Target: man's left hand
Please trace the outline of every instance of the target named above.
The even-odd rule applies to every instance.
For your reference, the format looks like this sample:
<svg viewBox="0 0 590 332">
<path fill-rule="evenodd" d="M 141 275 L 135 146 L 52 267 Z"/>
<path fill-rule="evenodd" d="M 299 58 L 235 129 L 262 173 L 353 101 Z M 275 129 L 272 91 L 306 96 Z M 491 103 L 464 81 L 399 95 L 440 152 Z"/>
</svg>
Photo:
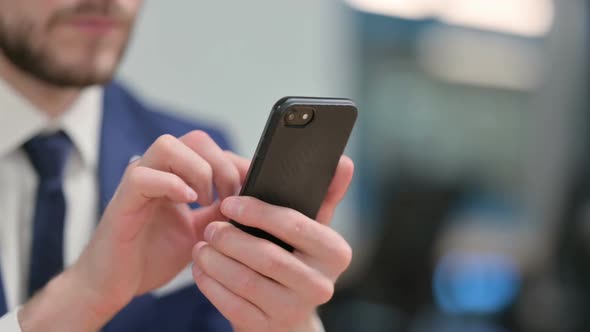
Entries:
<svg viewBox="0 0 590 332">
<path fill-rule="evenodd" d="M 251 197 L 229 197 L 222 202 L 221 211 L 226 217 L 248 226 L 259 228 L 292 245 L 296 249 L 291 253 L 269 241 L 249 235 L 227 222 L 213 222 L 206 227 L 204 242 L 199 242 L 193 249 L 193 275 L 198 286 L 203 293 L 231 323 L 236 331 L 315 331 L 315 309 L 330 300 L 334 292 L 334 284 L 351 262 L 352 252 L 348 243 L 335 231 L 328 226 L 337 205 L 345 195 L 353 174 L 353 162 L 343 155 L 316 220 L 311 219 L 294 210 L 268 204 Z M 243 178 L 247 169 L 247 162 L 234 155 L 233 159 L 242 166 L 240 171 Z"/>
</svg>

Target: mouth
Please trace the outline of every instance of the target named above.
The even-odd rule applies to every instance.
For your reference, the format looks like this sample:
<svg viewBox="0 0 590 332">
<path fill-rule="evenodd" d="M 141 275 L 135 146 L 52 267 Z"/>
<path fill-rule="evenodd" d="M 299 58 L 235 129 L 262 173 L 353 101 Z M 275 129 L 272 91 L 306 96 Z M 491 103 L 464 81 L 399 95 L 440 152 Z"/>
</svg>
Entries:
<svg viewBox="0 0 590 332">
<path fill-rule="evenodd" d="M 82 32 L 92 34 L 97 34 L 99 35 L 108 33 L 117 29 L 122 26 L 121 20 L 108 16 L 91 15 L 93 16 L 80 16 L 70 17 L 62 22 L 67 25 Z"/>
</svg>

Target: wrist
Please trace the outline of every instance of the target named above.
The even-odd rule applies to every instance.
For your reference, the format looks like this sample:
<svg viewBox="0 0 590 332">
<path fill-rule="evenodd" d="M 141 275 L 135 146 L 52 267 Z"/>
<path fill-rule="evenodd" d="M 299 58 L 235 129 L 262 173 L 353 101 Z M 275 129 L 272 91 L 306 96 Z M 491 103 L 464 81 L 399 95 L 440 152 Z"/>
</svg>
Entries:
<svg viewBox="0 0 590 332">
<path fill-rule="evenodd" d="M 48 331 L 63 331 L 67 330 L 84 331 L 97 331 L 117 313 L 123 306 L 117 307 L 107 301 L 95 290 L 88 287 L 84 280 L 76 275 L 75 271 L 69 269 L 54 278 L 38 293 L 22 307 L 18 314 L 19 324 L 23 332 Z"/>
<path fill-rule="evenodd" d="M 124 300 L 113 297 L 111 293 L 104 291 L 92 283 L 89 277 L 79 271 L 76 264 L 62 273 L 61 279 L 56 279 L 55 292 L 66 289 L 71 298 L 72 303 L 83 306 L 88 310 L 90 315 L 100 320 L 104 320 L 104 324 L 109 320 L 128 303 L 132 299 Z"/>
<path fill-rule="evenodd" d="M 110 289 L 108 290 L 100 284 L 99 280 L 96 275 L 90 276 L 86 269 L 82 268 L 77 262 L 62 274 L 63 281 L 58 280 L 55 282 L 59 283 L 55 288 L 63 287 L 62 284 L 76 292 L 78 298 L 73 300 L 79 303 L 83 298 L 84 305 L 97 317 L 107 317 L 108 320 L 113 316 L 132 300 L 133 295 L 115 296 L 120 293 Z"/>
</svg>

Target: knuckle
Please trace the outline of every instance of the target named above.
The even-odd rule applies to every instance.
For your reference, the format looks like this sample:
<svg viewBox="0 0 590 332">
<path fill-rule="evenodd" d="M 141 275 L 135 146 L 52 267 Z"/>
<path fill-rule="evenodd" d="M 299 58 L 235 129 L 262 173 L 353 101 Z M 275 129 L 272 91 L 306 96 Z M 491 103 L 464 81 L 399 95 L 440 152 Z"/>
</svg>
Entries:
<svg viewBox="0 0 590 332">
<path fill-rule="evenodd" d="M 231 183 L 239 183 L 239 179 L 240 179 L 238 171 L 233 167 L 224 167 L 220 169 L 219 168 L 218 175 L 219 179 L 216 180 L 225 181 Z M 229 163 L 226 165 L 230 165 Z"/>
<path fill-rule="evenodd" d="M 340 266 L 341 271 L 339 272 L 341 272 L 347 269 L 350 265 L 352 261 L 353 257 L 353 251 L 351 247 L 347 242 L 343 240 L 338 251 L 338 260 L 340 263 L 339 268 Z"/>
<path fill-rule="evenodd" d="M 236 287 L 238 292 L 242 294 L 254 294 L 256 291 L 258 283 L 257 276 L 254 275 L 250 273 L 244 273 L 237 279 L 237 283 Z"/>
<path fill-rule="evenodd" d="M 206 163 L 201 166 L 201 168 L 200 166 L 196 172 L 198 178 L 203 179 L 211 179 L 213 175 L 213 171 L 211 165 L 207 163 Z"/>
<path fill-rule="evenodd" d="M 169 134 L 165 134 L 160 136 L 159 136 L 154 143 L 154 148 L 157 152 L 161 154 L 166 154 L 170 152 L 177 139 L 173 136 Z"/>
<path fill-rule="evenodd" d="M 286 259 L 282 253 L 276 253 L 275 245 L 269 242 L 268 247 L 272 247 L 265 251 L 269 253 L 274 252 L 273 254 L 269 254 L 267 259 L 264 262 L 263 271 L 271 272 L 285 271 L 289 264 Z"/>
<path fill-rule="evenodd" d="M 194 130 L 188 134 L 188 135 L 192 141 L 193 140 L 198 143 L 199 142 L 205 142 L 210 141 L 212 140 L 207 132 L 206 132 L 202 130 Z"/>
<path fill-rule="evenodd" d="M 137 187 L 141 182 L 143 177 L 144 169 L 141 167 L 135 167 L 137 168 L 130 169 L 127 176 L 129 184 L 133 187 Z"/>
<path fill-rule="evenodd" d="M 156 140 L 155 144 L 158 146 L 167 147 L 174 143 L 176 140 L 177 139 L 173 136 L 169 134 L 165 134 L 160 136 L 156 139 Z"/>
<path fill-rule="evenodd" d="M 314 300 L 318 305 L 326 303 L 330 301 L 334 294 L 334 284 L 327 279 L 323 279 L 322 281 L 315 283 L 317 284 L 313 287 L 314 291 L 313 293 L 314 295 Z"/>
</svg>

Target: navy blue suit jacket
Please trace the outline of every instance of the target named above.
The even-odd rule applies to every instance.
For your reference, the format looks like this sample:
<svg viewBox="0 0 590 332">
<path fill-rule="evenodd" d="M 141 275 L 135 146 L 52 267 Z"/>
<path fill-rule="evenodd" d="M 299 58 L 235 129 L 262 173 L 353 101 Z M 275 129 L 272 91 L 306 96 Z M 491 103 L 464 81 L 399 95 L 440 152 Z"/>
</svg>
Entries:
<svg viewBox="0 0 590 332">
<path fill-rule="evenodd" d="M 98 176 L 100 196 L 99 206 L 101 215 L 113 195 L 132 156 L 143 154 L 156 138 L 164 134 L 170 134 L 178 137 L 192 130 L 199 129 L 206 131 L 224 150 L 229 148 L 227 140 L 218 129 L 199 123 L 194 123 L 151 109 L 142 103 L 123 87 L 116 82 L 105 86 L 103 116 L 100 143 Z M 162 296 L 148 294 L 136 298 L 118 314 L 102 330 L 106 332 L 139 332 L 164 331 L 187 332 L 214 331 L 231 331 L 230 325 L 202 294 L 195 285 L 191 285 Z M 0 287 L 0 315 L 5 313 L 5 301 L 2 287 Z"/>
</svg>

